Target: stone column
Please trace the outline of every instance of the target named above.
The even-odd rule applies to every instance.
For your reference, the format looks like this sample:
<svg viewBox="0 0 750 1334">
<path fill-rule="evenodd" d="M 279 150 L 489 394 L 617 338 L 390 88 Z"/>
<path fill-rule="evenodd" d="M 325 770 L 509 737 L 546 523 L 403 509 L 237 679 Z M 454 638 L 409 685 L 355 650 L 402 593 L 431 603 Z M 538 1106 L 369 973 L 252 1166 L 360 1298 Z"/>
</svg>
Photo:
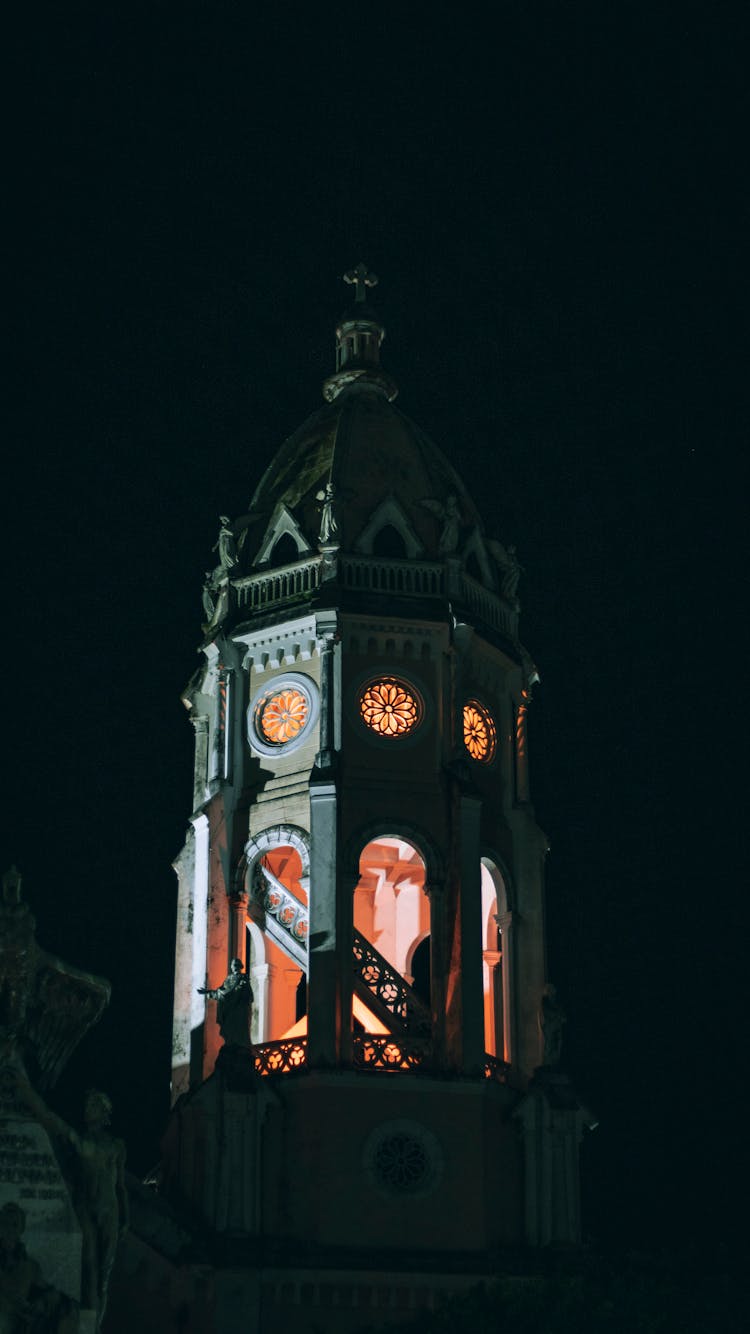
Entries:
<svg viewBox="0 0 750 1334">
<path fill-rule="evenodd" d="M 462 1066 L 466 1073 L 477 1073 L 484 1068 L 484 1011 L 482 977 L 482 934 L 480 836 L 481 798 L 465 792 L 459 798 L 460 843 L 460 911 L 461 957 Z"/>
<path fill-rule="evenodd" d="M 318 616 L 317 632 L 321 639 L 321 679 L 320 744 L 310 781 L 310 837 L 311 843 L 310 876 L 311 883 L 310 910 L 308 1000 L 308 1060 L 311 1065 L 334 1066 L 339 1060 L 339 1039 L 342 1027 L 339 950 L 344 946 L 339 940 L 338 871 L 339 851 L 339 818 L 336 774 L 335 731 L 334 647 L 336 634 L 336 614 L 329 611 Z"/>
<path fill-rule="evenodd" d="M 191 716 L 191 720 L 195 733 L 193 810 L 197 811 L 203 804 L 207 795 L 209 724 L 208 716 L 203 715 Z"/>
<path fill-rule="evenodd" d="M 516 1057 L 515 1022 L 515 983 L 513 917 L 511 912 L 497 914 L 497 921 L 501 936 L 502 959 L 501 970 L 503 1022 L 502 1041 L 502 1051 L 497 1052 L 506 1062 L 513 1063 Z"/>
<path fill-rule="evenodd" d="M 245 966 L 247 961 L 246 954 L 246 932 L 248 896 L 244 889 L 230 895 L 231 927 L 230 958 L 239 957 Z"/>
<path fill-rule="evenodd" d="M 445 914 L 445 886 L 440 882 L 434 880 L 425 884 L 424 889 L 430 904 L 430 989 L 432 1021 L 433 1064 L 439 1069 L 445 1068 L 447 1063 L 446 1030 L 447 980 L 450 962 L 450 951 Z"/>
</svg>

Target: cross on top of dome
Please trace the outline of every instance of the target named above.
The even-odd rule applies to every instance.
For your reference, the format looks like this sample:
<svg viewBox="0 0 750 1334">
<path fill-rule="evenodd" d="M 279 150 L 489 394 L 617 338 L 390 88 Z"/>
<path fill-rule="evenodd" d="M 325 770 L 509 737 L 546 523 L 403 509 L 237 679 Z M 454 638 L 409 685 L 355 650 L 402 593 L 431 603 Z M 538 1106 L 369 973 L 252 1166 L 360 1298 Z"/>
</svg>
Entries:
<svg viewBox="0 0 750 1334">
<path fill-rule="evenodd" d="M 377 275 L 370 273 L 364 263 L 360 262 L 356 267 L 343 275 L 343 279 L 347 284 L 355 286 L 355 303 L 363 303 L 366 299 L 366 288 L 377 286 L 378 280 Z"/>
</svg>

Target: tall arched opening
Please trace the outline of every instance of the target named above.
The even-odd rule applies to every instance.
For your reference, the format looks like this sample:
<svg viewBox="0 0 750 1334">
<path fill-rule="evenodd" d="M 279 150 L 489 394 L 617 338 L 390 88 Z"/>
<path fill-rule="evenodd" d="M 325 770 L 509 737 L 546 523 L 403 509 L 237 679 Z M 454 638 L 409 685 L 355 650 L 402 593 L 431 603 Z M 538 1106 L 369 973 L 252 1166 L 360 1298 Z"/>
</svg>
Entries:
<svg viewBox="0 0 750 1334">
<path fill-rule="evenodd" d="M 425 891 L 426 869 L 424 860 L 417 848 L 401 835 L 381 834 L 369 841 L 360 853 L 358 881 L 354 891 L 353 916 L 355 958 L 356 964 L 352 1016 L 355 1032 L 402 1035 L 424 1030 L 429 1018 L 429 971 L 430 903 Z"/>
<path fill-rule="evenodd" d="M 280 841 L 290 830 L 272 830 L 255 838 L 252 849 L 254 855 L 248 879 L 248 971 L 254 995 L 251 1037 L 256 1044 L 306 1033 L 307 997 L 306 990 L 309 911 L 306 843 L 297 836 L 290 842 Z"/>
<path fill-rule="evenodd" d="M 483 857 L 481 863 L 481 935 L 485 1049 L 488 1054 L 508 1062 L 512 1059 L 511 931 L 511 915 L 508 909 L 508 897 L 504 878 L 498 866 L 488 857 Z"/>
</svg>

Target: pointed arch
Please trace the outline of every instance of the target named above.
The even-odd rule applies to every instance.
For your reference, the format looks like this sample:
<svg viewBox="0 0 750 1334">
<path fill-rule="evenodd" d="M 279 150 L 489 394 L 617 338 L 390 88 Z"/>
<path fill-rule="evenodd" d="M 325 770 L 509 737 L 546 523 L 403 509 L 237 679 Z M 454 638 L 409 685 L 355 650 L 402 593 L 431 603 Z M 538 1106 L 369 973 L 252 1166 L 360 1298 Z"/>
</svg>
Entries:
<svg viewBox="0 0 750 1334">
<path fill-rule="evenodd" d="M 279 502 L 276 506 L 267 527 L 262 541 L 253 561 L 254 566 L 269 561 L 274 547 L 283 538 L 288 537 L 295 545 L 299 558 L 311 553 L 312 549 L 291 512 L 283 502 Z"/>
<path fill-rule="evenodd" d="M 424 548 L 403 509 L 393 494 L 389 494 L 375 509 L 355 544 L 355 551 L 373 556 L 375 539 L 379 533 L 387 528 L 393 529 L 403 542 L 407 559 L 420 558 L 424 552 Z"/>
</svg>

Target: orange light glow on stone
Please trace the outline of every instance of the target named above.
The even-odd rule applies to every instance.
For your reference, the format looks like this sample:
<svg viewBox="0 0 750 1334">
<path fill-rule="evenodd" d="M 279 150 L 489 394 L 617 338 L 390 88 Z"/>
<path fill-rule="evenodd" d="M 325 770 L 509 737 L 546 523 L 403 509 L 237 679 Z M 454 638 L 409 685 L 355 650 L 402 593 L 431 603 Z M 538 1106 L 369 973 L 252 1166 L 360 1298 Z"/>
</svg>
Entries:
<svg viewBox="0 0 750 1334">
<path fill-rule="evenodd" d="M 363 722 L 372 730 L 385 738 L 403 736 L 414 730 L 420 720 L 421 708 L 416 696 L 402 681 L 392 677 L 383 677 L 367 685 L 360 696 L 360 711 Z"/>
<path fill-rule="evenodd" d="M 478 761 L 488 763 L 493 759 L 496 748 L 496 731 L 494 722 L 488 710 L 477 701 L 473 700 L 464 705 L 463 714 L 464 742 L 471 757 Z"/>
<path fill-rule="evenodd" d="M 281 691 L 270 698 L 263 707 L 259 722 L 260 730 L 267 741 L 273 744 L 282 745 L 298 736 L 306 724 L 309 714 L 308 700 L 301 691 L 289 688 Z"/>
</svg>

